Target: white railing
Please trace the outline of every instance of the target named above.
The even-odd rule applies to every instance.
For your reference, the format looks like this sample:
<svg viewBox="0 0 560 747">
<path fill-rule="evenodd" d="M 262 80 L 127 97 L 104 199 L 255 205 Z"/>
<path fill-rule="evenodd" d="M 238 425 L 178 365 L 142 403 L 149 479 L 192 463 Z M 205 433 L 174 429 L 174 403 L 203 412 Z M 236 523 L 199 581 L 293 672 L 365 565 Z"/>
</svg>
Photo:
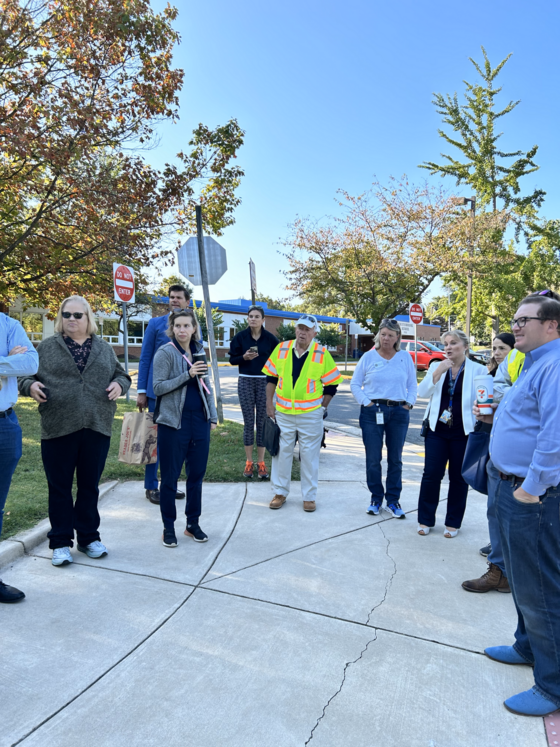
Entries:
<svg viewBox="0 0 560 747">
<path fill-rule="evenodd" d="M 106 341 L 111 345 L 115 345 L 124 344 L 121 342 L 119 343 L 119 336 L 103 335 L 102 339 Z M 142 337 L 128 337 L 128 345 L 142 345 L 143 339 Z"/>
<path fill-rule="evenodd" d="M 128 344 L 131 345 L 142 345 L 143 341 L 143 337 L 128 337 Z"/>
<path fill-rule="evenodd" d="M 29 335 L 31 341 L 33 342 L 38 341 L 42 341 L 43 339 L 43 332 L 30 332 L 26 333 Z"/>
</svg>

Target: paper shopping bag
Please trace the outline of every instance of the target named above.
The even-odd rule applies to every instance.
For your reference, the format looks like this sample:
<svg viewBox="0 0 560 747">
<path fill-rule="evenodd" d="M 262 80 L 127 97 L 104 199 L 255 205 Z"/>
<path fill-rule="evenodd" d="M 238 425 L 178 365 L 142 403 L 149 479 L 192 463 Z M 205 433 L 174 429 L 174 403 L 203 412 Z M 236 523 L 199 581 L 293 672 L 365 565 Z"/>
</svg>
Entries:
<svg viewBox="0 0 560 747">
<path fill-rule="evenodd" d="M 119 450 L 118 460 L 124 463 L 138 465 L 145 465 L 157 463 L 157 425 L 153 423 L 153 414 L 146 412 L 129 412 L 124 414 Z"/>
</svg>

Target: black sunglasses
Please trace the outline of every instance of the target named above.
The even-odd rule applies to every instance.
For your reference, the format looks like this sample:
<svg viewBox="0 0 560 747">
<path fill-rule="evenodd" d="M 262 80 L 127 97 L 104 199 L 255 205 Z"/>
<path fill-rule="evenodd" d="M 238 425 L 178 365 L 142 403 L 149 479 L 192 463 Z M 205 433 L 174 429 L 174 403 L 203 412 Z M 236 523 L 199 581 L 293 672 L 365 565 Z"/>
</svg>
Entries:
<svg viewBox="0 0 560 747">
<path fill-rule="evenodd" d="M 551 298 L 554 298 L 554 292 L 550 290 L 545 290 L 538 292 L 539 297 L 540 296 L 543 296 Z"/>
<path fill-rule="evenodd" d="M 380 328 L 383 327 L 392 327 L 396 329 L 400 327 L 399 323 L 395 320 L 391 319 L 383 319 L 380 324 Z"/>
<path fill-rule="evenodd" d="M 61 316 L 65 319 L 69 319 L 73 317 L 77 320 L 79 320 L 86 314 L 83 312 L 62 312 Z"/>
</svg>

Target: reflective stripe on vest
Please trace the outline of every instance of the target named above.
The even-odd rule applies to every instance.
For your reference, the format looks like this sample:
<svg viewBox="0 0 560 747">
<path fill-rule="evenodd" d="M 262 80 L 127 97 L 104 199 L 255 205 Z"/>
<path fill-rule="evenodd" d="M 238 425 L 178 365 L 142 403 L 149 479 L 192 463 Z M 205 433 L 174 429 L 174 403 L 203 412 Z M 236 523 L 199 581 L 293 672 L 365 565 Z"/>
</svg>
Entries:
<svg viewBox="0 0 560 747">
<path fill-rule="evenodd" d="M 289 341 L 285 341 L 281 343 L 278 355 L 278 360 L 283 360 L 287 358 L 291 347 L 293 343 L 293 339 Z"/>
</svg>

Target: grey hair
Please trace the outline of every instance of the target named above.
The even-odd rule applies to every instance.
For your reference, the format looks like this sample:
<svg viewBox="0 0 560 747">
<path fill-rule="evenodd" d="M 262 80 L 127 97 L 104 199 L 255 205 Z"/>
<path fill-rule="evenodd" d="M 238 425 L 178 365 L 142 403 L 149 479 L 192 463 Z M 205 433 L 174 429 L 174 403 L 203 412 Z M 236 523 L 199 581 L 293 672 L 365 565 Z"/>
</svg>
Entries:
<svg viewBox="0 0 560 747">
<path fill-rule="evenodd" d="M 402 330 L 399 324 L 396 328 L 389 326 L 385 323 L 388 320 L 382 320 L 378 331 L 374 338 L 374 343 L 375 349 L 379 349 L 380 345 L 380 334 L 383 329 L 387 329 L 397 334 L 397 339 L 394 345 L 394 349 L 398 352 L 400 348 L 402 336 Z M 394 321 L 393 319 L 388 321 Z"/>
<path fill-rule="evenodd" d="M 469 341 L 466 335 L 462 330 L 454 329 L 455 330 L 450 330 L 445 333 L 441 336 L 441 342 L 443 343 L 445 342 L 445 338 L 450 337 L 454 337 L 458 341 L 462 343 L 464 347 L 468 350 L 469 346 Z"/>
<path fill-rule="evenodd" d="M 87 335 L 97 334 L 98 329 L 96 321 L 89 303 L 85 298 L 78 296 L 72 296 L 63 300 L 59 309 L 54 326 L 55 332 L 62 334 L 63 330 L 62 319 L 62 313 L 69 302 L 74 301 L 78 301 L 83 305 L 85 313 L 88 319 Z"/>
</svg>

